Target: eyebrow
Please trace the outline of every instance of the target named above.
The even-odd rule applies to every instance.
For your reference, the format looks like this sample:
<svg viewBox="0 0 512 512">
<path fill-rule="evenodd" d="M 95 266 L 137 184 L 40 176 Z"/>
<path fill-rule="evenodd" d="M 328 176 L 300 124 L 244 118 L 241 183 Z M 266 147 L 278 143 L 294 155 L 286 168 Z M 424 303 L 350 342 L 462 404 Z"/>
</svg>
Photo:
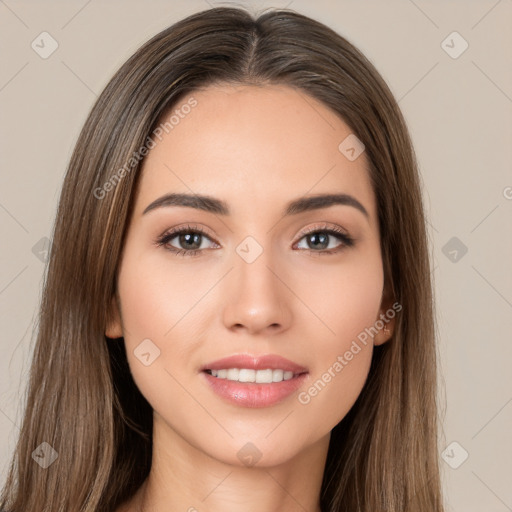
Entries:
<svg viewBox="0 0 512 512">
<path fill-rule="evenodd" d="M 155 200 L 145 208 L 142 215 L 161 207 L 188 207 L 226 216 L 230 216 L 230 210 L 228 205 L 225 201 L 209 196 L 205 195 L 178 193 L 169 193 Z M 320 194 L 312 196 L 307 196 L 296 199 L 289 202 L 284 209 L 283 216 L 288 216 L 329 207 L 335 205 L 342 205 L 354 207 L 369 218 L 369 214 L 363 205 L 354 197 L 348 194 Z"/>
</svg>

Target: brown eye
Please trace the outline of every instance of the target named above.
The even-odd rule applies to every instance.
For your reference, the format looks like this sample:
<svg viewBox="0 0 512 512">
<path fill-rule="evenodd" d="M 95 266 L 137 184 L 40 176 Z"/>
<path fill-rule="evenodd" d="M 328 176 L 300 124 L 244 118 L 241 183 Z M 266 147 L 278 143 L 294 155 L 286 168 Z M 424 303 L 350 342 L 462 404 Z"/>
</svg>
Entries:
<svg viewBox="0 0 512 512">
<path fill-rule="evenodd" d="M 198 254 L 203 250 L 209 248 L 202 243 L 206 240 L 211 240 L 201 228 L 186 226 L 188 227 L 179 228 L 166 233 L 159 238 L 156 242 L 157 246 L 162 246 L 167 250 L 178 255 L 187 256 L 193 256 Z M 172 245 L 170 242 L 174 241 Z"/>
<path fill-rule="evenodd" d="M 348 234 L 343 231 L 330 228 L 332 229 L 317 229 L 302 233 L 302 237 L 300 240 L 305 239 L 306 246 L 298 247 L 313 252 L 321 254 L 334 254 L 347 247 L 351 247 L 354 245 L 354 241 Z M 333 246 L 336 242 L 332 239 L 337 239 L 338 243 Z"/>
</svg>

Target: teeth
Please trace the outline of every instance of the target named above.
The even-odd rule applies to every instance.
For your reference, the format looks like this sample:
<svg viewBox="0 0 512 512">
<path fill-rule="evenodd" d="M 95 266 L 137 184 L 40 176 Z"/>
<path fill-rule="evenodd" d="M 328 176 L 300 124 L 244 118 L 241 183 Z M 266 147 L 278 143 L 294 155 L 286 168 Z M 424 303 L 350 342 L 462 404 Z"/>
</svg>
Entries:
<svg viewBox="0 0 512 512">
<path fill-rule="evenodd" d="M 284 371 L 279 369 L 275 369 L 277 370 L 273 370 L 272 377 L 272 381 L 275 382 L 279 382 L 283 380 L 284 376 Z"/>
<path fill-rule="evenodd" d="M 235 368 L 231 369 L 228 369 L 226 378 L 229 380 L 238 380 L 239 376 L 239 369 Z"/>
<path fill-rule="evenodd" d="M 271 369 L 267 369 L 265 370 L 261 370 L 255 371 L 255 382 L 258 383 L 268 383 L 273 382 L 273 370 Z M 281 380 L 280 378 L 279 381 Z"/>
<path fill-rule="evenodd" d="M 292 371 L 285 371 L 281 369 L 267 369 L 261 370 L 247 369 L 229 368 L 231 369 L 210 370 L 213 377 L 235 381 L 255 383 L 265 383 L 280 382 L 284 380 L 290 380 L 294 375 Z"/>
</svg>

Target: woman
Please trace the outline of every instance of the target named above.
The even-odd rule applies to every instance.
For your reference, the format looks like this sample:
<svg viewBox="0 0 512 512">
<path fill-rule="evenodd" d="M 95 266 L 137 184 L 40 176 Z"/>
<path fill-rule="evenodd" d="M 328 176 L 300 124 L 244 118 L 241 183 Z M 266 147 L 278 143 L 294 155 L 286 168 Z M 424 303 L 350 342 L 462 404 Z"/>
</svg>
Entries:
<svg viewBox="0 0 512 512">
<path fill-rule="evenodd" d="M 142 46 L 117 72 L 94 105 L 77 142 L 62 189 L 46 279 L 26 411 L 14 460 L 0 503 L 6 511 L 61 511 L 266 510 L 439 512 L 443 510 L 437 454 L 436 361 L 429 259 L 419 177 L 410 137 L 396 102 L 375 68 L 353 45 L 324 25 L 289 10 L 270 11 L 254 19 L 242 9 L 214 8 L 191 16 L 166 29 Z"/>
</svg>

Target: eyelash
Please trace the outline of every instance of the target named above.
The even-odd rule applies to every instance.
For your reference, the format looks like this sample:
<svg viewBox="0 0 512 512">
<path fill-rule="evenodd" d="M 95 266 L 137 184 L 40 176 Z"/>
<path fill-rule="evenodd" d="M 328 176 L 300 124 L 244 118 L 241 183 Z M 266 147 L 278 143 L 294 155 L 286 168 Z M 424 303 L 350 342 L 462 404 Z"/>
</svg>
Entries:
<svg viewBox="0 0 512 512">
<path fill-rule="evenodd" d="M 204 249 L 176 249 L 175 247 L 166 245 L 175 237 L 182 234 L 199 234 L 204 236 L 210 238 L 208 234 L 202 229 L 196 226 L 187 225 L 186 227 L 177 228 L 158 237 L 155 243 L 158 247 L 162 247 L 178 256 L 188 256 L 193 257 L 198 255 Z M 340 228 L 334 227 L 328 228 L 324 226 L 315 228 L 308 230 L 302 231 L 299 236 L 299 242 L 306 236 L 321 233 L 333 236 L 343 243 L 334 250 L 322 250 L 318 251 L 310 249 L 299 249 L 317 255 L 333 255 L 338 253 L 346 248 L 353 247 L 355 240 Z"/>
</svg>

